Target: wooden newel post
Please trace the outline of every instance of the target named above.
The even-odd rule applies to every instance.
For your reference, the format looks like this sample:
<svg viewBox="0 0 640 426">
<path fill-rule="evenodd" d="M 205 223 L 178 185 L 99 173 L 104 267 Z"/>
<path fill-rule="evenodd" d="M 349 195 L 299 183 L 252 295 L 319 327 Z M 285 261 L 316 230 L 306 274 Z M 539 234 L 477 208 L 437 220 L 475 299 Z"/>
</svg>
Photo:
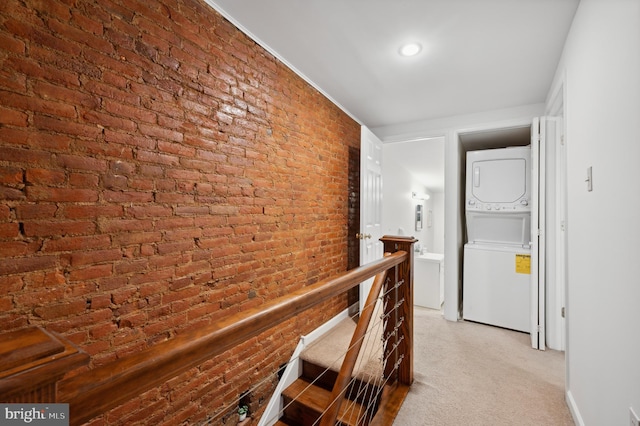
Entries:
<svg viewBox="0 0 640 426">
<path fill-rule="evenodd" d="M 397 381 L 401 384 L 409 386 L 414 381 L 413 362 L 413 275 L 414 251 L 413 246 L 418 240 L 413 237 L 397 236 L 384 236 L 379 240 L 383 242 L 385 254 L 400 251 L 408 252 L 407 260 L 395 267 L 395 278 L 393 271 L 390 271 L 389 278 L 385 286 L 384 293 L 389 297 L 385 297 L 384 311 L 387 318 L 385 333 L 386 339 L 384 348 L 386 361 L 384 376 L 389 377 L 397 374 Z M 397 373 L 394 371 L 398 363 Z"/>
</svg>

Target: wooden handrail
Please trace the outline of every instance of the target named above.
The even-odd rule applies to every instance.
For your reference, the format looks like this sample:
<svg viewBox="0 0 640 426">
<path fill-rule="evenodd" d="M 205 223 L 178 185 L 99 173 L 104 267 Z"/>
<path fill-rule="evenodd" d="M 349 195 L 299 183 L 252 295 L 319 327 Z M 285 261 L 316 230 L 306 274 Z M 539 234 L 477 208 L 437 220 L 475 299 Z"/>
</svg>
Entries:
<svg viewBox="0 0 640 426">
<path fill-rule="evenodd" d="M 409 258 L 408 252 L 401 250 L 386 257 L 298 290 L 290 294 L 267 302 L 260 306 L 231 315 L 208 326 L 182 334 L 137 353 L 62 381 L 58 388 L 58 401 L 70 404 L 70 424 L 79 425 L 111 409 L 201 363 L 313 307 L 354 287 L 364 281 L 401 263 Z"/>
</svg>

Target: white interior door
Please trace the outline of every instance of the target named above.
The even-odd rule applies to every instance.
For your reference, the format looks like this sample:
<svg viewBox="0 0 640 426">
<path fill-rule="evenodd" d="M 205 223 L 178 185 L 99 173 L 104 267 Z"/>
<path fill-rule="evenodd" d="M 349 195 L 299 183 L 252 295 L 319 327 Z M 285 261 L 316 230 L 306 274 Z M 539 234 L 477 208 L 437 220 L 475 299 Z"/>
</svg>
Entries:
<svg viewBox="0 0 640 426">
<path fill-rule="evenodd" d="M 564 197 L 563 186 L 563 174 L 558 165 L 562 165 L 564 160 L 559 158 L 562 147 L 560 133 L 561 129 L 559 117 L 542 117 L 534 119 L 532 127 L 532 210 L 531 309 L 531 332 L 532 347 L 543 350 L 547 347 L 547 338 L 552 338 L 551 349 L 563 350 L 562 343 L 557 342 L 561 337 L 564 324 L 561 314 L 564 303 L 563 290 L 564 280 L 558 278 L 558 273 L 562 272 L 564 248 L 561 244 L 564 238 L 564 212 L 552 203 L 547 206 L 547 199 L 556 202 Z"/>
<path fill-rule="evenodd" d="M 368 128 L 361 126 L 361 172 L 360 191 L 361 195 L 360 218 L 360 231 L 355 237 L 360 239 L 360 266 L 383 257 L 383 246 L 381 241 L 382 195 L 382 143 Z M 362 311 L 372 284 L 373 278 L 360 284 L 359 299 L 360 311 Z"/>
<path fill-rule="evenodd" d="M 531 163 L 532 167 L 531 175 L 532 187 L 531 226 L 531 282 L 530 286 L 531 294 L 530 304 L 531 328 L 531 348 L 545 350 L 545 224 L 545 186 L 545 147 L 546 119 L 542 118 L 534 118 L 532 125 L 531 150 L 532 159 Z"/>
</svg>

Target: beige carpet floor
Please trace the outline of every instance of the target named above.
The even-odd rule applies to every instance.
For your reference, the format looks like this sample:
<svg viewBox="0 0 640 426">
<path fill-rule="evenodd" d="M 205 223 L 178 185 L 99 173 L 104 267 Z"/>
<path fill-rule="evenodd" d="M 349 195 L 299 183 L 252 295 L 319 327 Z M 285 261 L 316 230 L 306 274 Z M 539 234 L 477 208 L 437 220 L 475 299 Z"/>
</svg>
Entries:
<svg viewBox="0 0 640 426">
<path fill-rule="evenodd" d="M 469 322 L 451 322 L 443 319 L 440 311 L 417 307 L 414 310 L 414 383 L 394 423 L 395 426 L 477 426 L 522 425 L 551 426 L 574 425 L 564 399 L 564 354 L 555 350 L 537 351 L 530 348 L 530 336 L 526 334 Z M 330 368 L 340 364 L 356 324 L 351 320 L 345 320 L 321 339 L 322 343 L 314 345 L 305 351 L 302 357 Z M 377 356 L 361 365 L 358 375 L 376 374 L 380 367 L 376 363 Z"/>
<path fill-rule="evenodd" d="M 564 353 L 551 350 L 537 351 L 530 348 L 530 335 L 469 322 L 452 322 L 444 320 L 439 311 L 416 307 L 414 311 L 414 373 L 415 381 L 394 423 L 398 426 L 497 425 L 574 425 L 564 397 Z"/>
</svg>

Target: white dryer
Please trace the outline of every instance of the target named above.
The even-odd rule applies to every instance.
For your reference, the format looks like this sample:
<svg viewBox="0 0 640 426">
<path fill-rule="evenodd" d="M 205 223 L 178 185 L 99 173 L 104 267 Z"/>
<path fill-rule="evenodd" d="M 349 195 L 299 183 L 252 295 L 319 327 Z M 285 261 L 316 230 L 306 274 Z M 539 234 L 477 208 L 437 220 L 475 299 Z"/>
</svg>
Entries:
<svg viewBox="0 0 640 426">
<path fill-rule="evenodd" d="M 531 179 L 531 152 L 528 146 L 467 152 L 466 183 L 466 201 L 467 243 L 464 248 L 463 277 L 463 318 L 469 320 L 526 332 L 530 332 L 530 293 Z"/>
<path fill-rule="evenodd" d="M 466 170 L 466 208 L 467 238 L 468 242 L 483 243 L 530 244 L 531 192 L 531 169 L 530 165 L 531 155 L 530 147 L 526 146 L 468 152 Z"/>
</svg>

